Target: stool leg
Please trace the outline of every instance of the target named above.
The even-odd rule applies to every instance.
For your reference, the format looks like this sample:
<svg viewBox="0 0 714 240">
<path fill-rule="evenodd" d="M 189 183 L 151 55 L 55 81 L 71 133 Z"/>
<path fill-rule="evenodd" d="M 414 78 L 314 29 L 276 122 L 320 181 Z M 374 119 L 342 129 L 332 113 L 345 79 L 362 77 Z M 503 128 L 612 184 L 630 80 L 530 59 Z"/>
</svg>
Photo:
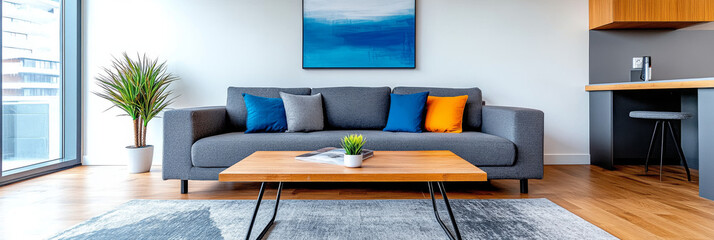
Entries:
<svg viewBox="0 0 714 240">
<path fill-rule="evenodd" d="M 672 138 L 678 151 L 678 154 L 680 158 L 682 164 L 686 171 L 688 181 L 691 181 L 691 177 L 687 162 L 684 156 L 682 148 L 679 145 L 675 137 L 673 128 L 670 122 L 668 122 L 668 124 L 669 130 L 672 136 Z"/>
<path fill-rule="evenodd" d="M 662 177 L 663 161 L 664 152 L 665 136 L 665 131 L 664 124 L 670 121 L 664 121 L 662 122 L 661 131 L 661 135 L 660 162 L 660 167 L 659 171 L 660 177 L 660 181 L 662 181 Z"/>
<path fill-rule="evenodd" d="M 656 135 L 660 121 L 658 120 L 655 125 L 652 135 L 648 150 L 645 165 L 645 173 L 649 172 L 648 171 L 648 164 L 650 157 L 652 149 Z"/>
</svg>

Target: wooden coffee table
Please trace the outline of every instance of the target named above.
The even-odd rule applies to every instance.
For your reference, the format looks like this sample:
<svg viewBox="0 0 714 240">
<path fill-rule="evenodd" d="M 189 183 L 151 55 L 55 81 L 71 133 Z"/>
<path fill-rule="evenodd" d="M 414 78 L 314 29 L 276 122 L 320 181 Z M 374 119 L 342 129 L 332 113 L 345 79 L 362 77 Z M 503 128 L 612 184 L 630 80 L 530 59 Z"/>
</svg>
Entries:
<svg viewBox="0 0 714 240">
<path fill-rule="evenodd" d="M 262 182 L 246 238 L 249 239 L 266 186 L 268 182 L 279 182 L 275 206 L 270 221 L 264 228 L 257 239 L 262 239 L 274 222 L 277 213 L 280 197 L 284 182 L 426 182 L 431 196 L 435 217 L 450 239 L 462 239 L 445 190 L 444 182 L 487 181 L 487 176 L 485 172 L 449 151 L 375 151 L 374 156 L 364 161 L 361 168 L 348 168 L 337 165 L 307 162 L 295 160 L 295 156 L 306 153 L 302 151 L 258 151 L 230 167 L 219 174 L 219 181 L 226 182 Z M 447 228 L 438 213 L 434 193 L 437 186 L 443 198 L 448 214 L 452 223 L 453 233 Z"/>
</svg>

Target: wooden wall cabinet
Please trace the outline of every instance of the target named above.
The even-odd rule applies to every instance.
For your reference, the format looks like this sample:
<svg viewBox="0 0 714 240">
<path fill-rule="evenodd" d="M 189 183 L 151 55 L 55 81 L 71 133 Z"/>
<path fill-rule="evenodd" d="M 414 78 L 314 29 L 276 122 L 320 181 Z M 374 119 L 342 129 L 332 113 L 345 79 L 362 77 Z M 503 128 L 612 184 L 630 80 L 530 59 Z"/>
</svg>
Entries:
<svg viewBox="0 0 714 240">
<path fill-rule="evenodd" d="M 690 26 L 701 23 L 714 21 L 714 0 L 589 0 L 590 25 L 590 29 L 622 29 L 645 28 L 681 28 Z"/>
</svg>

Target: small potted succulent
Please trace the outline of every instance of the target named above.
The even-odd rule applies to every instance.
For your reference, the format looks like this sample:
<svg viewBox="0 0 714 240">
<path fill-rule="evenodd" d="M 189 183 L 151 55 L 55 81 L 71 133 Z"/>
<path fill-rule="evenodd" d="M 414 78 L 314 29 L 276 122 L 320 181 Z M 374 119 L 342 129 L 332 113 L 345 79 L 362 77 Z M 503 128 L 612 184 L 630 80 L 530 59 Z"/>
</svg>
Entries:
<svg viewBox="0 0 714 240">
<path fill-rule="evenodd" d="M 169 88 L 170 84 L 179 78 L 166 71 L 166 62 L 159 63 L 157 59 L 149 59 L 146 55 L 142 56 L 137 55 L 136 59 L 131 58 L 124 52 L 122 58 L 114 58 L 111 67 L 103 68 L 105 74 L 100 74 L 96 79 L 101 91 L 94 93 L 98 96 L 111 102 L 112 106 L 120 109 L 132 119 L 134 140 L 132 145 L 126 147 L 127 151 L 129 173 L 136 173 L 146 172 L 150 171 L 153 155 L 153 145 L 147 145 L 146 139 L 148 124 L 155 117 L 173 101 L 172 92 Z"/>
<path fill-rule="evenodd" d="M 351 168 L 361 167 L 363 159 L 362 150 L 364 145 L 366 141 L 362 135 L 353 134 L 344 137 L 341 141 L 341 146 L 345 149 L 344 164 L 345 167 L 353 167 Z"/>
</svg>

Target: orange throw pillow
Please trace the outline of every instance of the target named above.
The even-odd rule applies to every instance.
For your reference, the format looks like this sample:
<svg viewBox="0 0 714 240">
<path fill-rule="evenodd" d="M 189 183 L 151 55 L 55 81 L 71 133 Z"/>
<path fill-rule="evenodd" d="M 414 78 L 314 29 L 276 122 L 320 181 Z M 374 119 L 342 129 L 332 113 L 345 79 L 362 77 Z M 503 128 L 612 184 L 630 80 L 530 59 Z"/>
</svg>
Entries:
<svg viewBox="0 0 714 240">
<path fill-rule="evenodd" d="M 467 94 L 462 96 L 448 97 L 442 97 L 428 96 L 426 105 L 425 130 L 432 132 L 457 133 L 462 133 L 462 124 L 465 105 L 468 98 Z"/>
</svg>

